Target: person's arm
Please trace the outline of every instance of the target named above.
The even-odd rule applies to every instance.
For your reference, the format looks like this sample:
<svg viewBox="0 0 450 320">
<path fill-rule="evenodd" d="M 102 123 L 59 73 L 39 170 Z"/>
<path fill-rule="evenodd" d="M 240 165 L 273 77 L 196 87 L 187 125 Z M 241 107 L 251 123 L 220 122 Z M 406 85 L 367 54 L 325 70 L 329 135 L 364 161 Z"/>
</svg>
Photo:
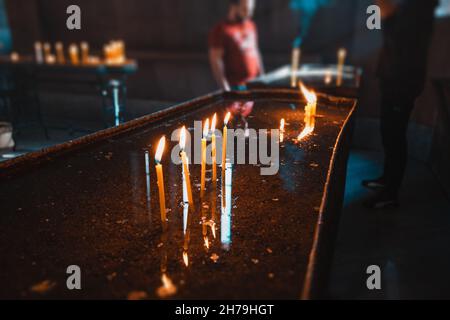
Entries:
<svg viewBox="0 0 450 320">
<path fill-rule="evenodd" d="M 226 80 L 225 72 L 225 68 L 223 59 L 224 53 L 223 49 L 219 48 L 215 48 L 213 47 L 209 49 L 209 58 L 211 67 L 213 74 L 214 77 L 221 89 L 225 90 L 226 91 L 230 91 L 230 86 L 227 79 Z"/>
</svg>

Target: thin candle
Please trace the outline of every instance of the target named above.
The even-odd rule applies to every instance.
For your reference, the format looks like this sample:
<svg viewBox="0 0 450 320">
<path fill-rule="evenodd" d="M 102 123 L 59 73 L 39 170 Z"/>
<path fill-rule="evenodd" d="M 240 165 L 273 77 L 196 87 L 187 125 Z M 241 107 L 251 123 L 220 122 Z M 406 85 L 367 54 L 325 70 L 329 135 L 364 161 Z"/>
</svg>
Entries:
<svg viewBox="0 0 450 320">
<path fill-rule="evenodd" d="M 226 162 L 227 144 L 227 125 L 229 120 L 231 116 L 231 114 L 232 113 L 228 112 L 225 117 L 224 122 L 223 134 L 222 143 L 222 175 L 224 174 L 225 170 Z"/>
<path fill-rule="evenodd" d="M 216 126 L 217 116 L 215 113 L 212 119 L 211 128 L 212 135 L 211 136 L 211 143 L 212 147 L 211 151 L 212 155 L 212 179 L 213 181 L 217 181 L 217 177 L 216 164 L 217 160 L 216 159 L 216 139 L 215 130 Z"/>
<path fill-rule="evenodd" d="M 188 197 L 188 201 L 191 208 L 194 209 L 194 205 L 191 186 L 189 168 L 189 161 L 185 151 L 184 152 L 186 141 L 186 128 L 183 126 L 180 132 L 180 139 L 179 144 L 181 151 L 180 155 L 181 155 L 182 162 L 184 175 L 186 183 L 187 193 Z"/>
<path fill-rule="evenodd" d="M 284 140 L 285 123 L 285 119 L 283 117 L 280 121 L 280 142 L 283 142 Z"/>
<path fill-rule="evenodd" d="M 338 52 L 338 66 L 336 84 L 337 86 L 341 86 L 342 85 L 343 71 L 344 66 L 347 53 L 347 52 L 345 48 L 341 48 Z"/>
<path fill-rule="evenodd" d="M 65 58 L 64 54 L 63 43 L 61 42 L 57 42 L 55 45 L 55 46 L 57 61 L 60 64 L 64 64 L 65 62 Z"/>
<path fill-rule="evenodd" d="M 297 83 L 297 72 L 299 67 L 301 52 L 300 48 L 293 48 L 292 53 L 291 72 L 291 87 L 295 88 Z"/>
<path fill-rule="evenodd" d="M 87 64 L 89 59 L 89 44 L 86 42 L 81 42 L 80 46 L 81 48 L 81 57 L 82 64 Z"/>
<path fill-rule="evenodd" d="M 49 57 L 51 54 L 51 48 L 50 44 L 46 42 L 46 44 L 45 42 L 43 46 L 44 54 L 44 61 L 47 63 L 49 63 Z"/>
<path fill-rule="evenodd" d="M 201 160 L 201 198 L 203 198 L 205 190 L 205 186 L 206 166 L 206 146 L 207 140 L 206 140 L 209 130 L 209 119 L 207 119 L 204 126 L 203 131 L 203 137 L 201 143 L 201 153 L 202 151 Z"/>
<path fill-rule="evenodd" d="M 75 44 L 71 44 L 69 48 L 69 54 L 71 62 L 74 65 L 78 65 L 79 63 L 79 53 L 78 46 Z"/>
<path fill-rule="evenodd" d="M 156 166 L 155 165 L 157 176 L 157 181 L 159 193 L 160 211 L 161 216 L 161 220 L 163 224 L 164 227 L 167 219 L 166 217 L 165 196 L 164 186 L 163 169 L 161 163 L 162 154 L 164 150 L 165 144 L 165 137 L 163 136 L 160 140 L 158 144 L 157 150 L 155 154 L 155 158 Z"/>
<path fill-rule="evenodd" d="M 42 47 L 42 43 L 38 41 L 36 42 L 35 43 L 35 57 L 36 63 L 41 64 L 42 64 L 44 60 Z"/>
</svg>

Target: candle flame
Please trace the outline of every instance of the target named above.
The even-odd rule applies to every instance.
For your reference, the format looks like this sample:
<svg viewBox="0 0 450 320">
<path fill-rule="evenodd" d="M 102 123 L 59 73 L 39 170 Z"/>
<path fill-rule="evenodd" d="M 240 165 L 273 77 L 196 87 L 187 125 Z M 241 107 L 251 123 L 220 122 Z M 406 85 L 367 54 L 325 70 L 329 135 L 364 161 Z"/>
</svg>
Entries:
<svg viewBox="0 0 450 320">
<path fill-rule="evenodd" d="M 155 155 L 155 160 L 158 164 L 161 160 L 163 151 L 164 151 L 165 145 L 165 136 L 162 136 L 158 144 L 158 146 Z"/>
<path fill-rule="evenodd" d="M 185 126 L 183 126 L 180 132 L 180 136 L 179 145 L 182 151 L 183 150 L 185 149 L 186 139 L 186 130 Z"/>
<path fill-rule="evenodd" d="M 204 244 L 207 250 L 208 248 L 209 250 L 209 240 L 207 236 L 205 236 L 204 239 Z"/>
<path fill-rule="evenodd" d="M 224 122 L 225 127 L 227 125 L 229 120 L 231 116 L 231 114 L 232 113 L 228 112 L 225 117 Z"/>
<path fill-rule="evenodd" d="M 214 239 L 216 239 L 216 232 L 215 223 L 214 221 L 210 221 L 210 225 L 209 223 L 211 230 L 212 234 Z"/>
<path fill-rule="evenodd" d="M 325 75 L 324 82 L 324 83 L 328 85 L 331 84 L 332 80 L 332 74 L 330 70 L 327 70 Z"/>
<path fill-rule="evenodd" d="M 209 128 L 209 119 L 210 118 L 206 119 L 203 131 L 203 138 L 206 138 L 208 136 Z"/>
<path fill-rule="evenodd" d="M 344 48 L 340 48 L 338 52 L 338 55 L 340 59 L 344 59 L 345 58 L 347 54 L 347 50 Z"/>
<path fill-rule="evenodd" d="M 211 130 L 213 134 L 214 134 L 216 126 L 217 118 L 217 114 L 215 113 L 212 119 L 211 126 Z"/>
<path fill-rule="evenodd" d="M 188 267 L 189 263 L 189 260 L 188 255 L 186 251 L 184 251 L 183 254 L 183 261 L 186 267 Z"/>
<path fill-rule="evenodd" d="M 283 132 L 285 128 L 285 120 L 283 117 L 280 122 L 280 131 Z"/>
<path fill-rule="evenodd" d="M 161 277 L 162 286 L 157 289 L 157 295 L 161 298 L 163 298 L 168 297 L 173 295 L 177 292 L 177 288 L 173 283 L 171 279 L 170 279 L 164 272 Z"/>
<path fill-rule="evenodd" d="M 299 83 L 302 93 L 309 104 L 315 103 L 317 102 L 317 98 L 316 94 L 312 91 L 308 90 L 303 84 L 302 82 Z"/>
</svg>

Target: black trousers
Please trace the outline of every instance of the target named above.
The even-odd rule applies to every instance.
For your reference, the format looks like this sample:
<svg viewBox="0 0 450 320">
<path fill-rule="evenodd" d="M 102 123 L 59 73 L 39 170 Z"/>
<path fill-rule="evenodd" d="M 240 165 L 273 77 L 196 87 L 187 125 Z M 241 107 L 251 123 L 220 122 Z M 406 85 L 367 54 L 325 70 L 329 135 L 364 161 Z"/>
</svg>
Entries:
<svg viewBox="0 0 450 320">
<path fill-rule="evenodd" d="M 407 135 L 408 125 L 411 113 L 414 107 L 415 98 L 408 97 L 391 94 L 382 94 L 382 100 L 380 126 L 385 157 L 384 162 L 384 170 L 383 177 L 389 191 L 397 193 L 401 186 L 404 176 L 406 168 L 408 156 L 408 146 Z"/>
</svg>

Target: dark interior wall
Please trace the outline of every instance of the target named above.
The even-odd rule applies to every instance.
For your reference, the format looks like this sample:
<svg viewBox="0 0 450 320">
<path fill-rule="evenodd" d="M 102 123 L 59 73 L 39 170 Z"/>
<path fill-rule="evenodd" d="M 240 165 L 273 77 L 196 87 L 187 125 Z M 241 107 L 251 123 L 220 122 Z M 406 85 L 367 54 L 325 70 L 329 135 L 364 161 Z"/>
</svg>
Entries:
<svg viewBox="0 0 450 320">
<path fill-rule="evenodd" d="M 127 46 L 127 51 L 130 57 L 138 59 L 140 67 L 139 73 L 130 79 L 129 90 L 130 97 L 175 101 L 185 100 L 215 90 L 216 86 L 210 74 L 207 57 L 207 35 L 211 27 L 226 15 L 227 7 L 227 0 L 39 0 L 6 0 L 13 36 L 14 50 L 23 53 L 31 53 L 34 41 L 41 40 L 53 42 L 62 40 L 66 43 L 88 41 L 93 49 L 99 50 L 104 43 L 112 39 L 125 39 Z M 335 60 L 336 49 L 341 46 L 350 46 L 354 30 L 355 4 L 359 0 L 331 0 L 329 5 L 320 10 L 313 20 L 310 30 L 304 44 L 305 60 L 330 62 Z M 260 43 L 267 71 L 290 62 L 291 45 L 297 33 L 299 17 L 290 9 L 290 0 L 258 0 L 255 19 L 259 29 Z M 65 26 L 67 17 L 66 9 L 69 4 L 78 4 L 82 11 L 82 31 L 69 31 Z"/>
</svg>

